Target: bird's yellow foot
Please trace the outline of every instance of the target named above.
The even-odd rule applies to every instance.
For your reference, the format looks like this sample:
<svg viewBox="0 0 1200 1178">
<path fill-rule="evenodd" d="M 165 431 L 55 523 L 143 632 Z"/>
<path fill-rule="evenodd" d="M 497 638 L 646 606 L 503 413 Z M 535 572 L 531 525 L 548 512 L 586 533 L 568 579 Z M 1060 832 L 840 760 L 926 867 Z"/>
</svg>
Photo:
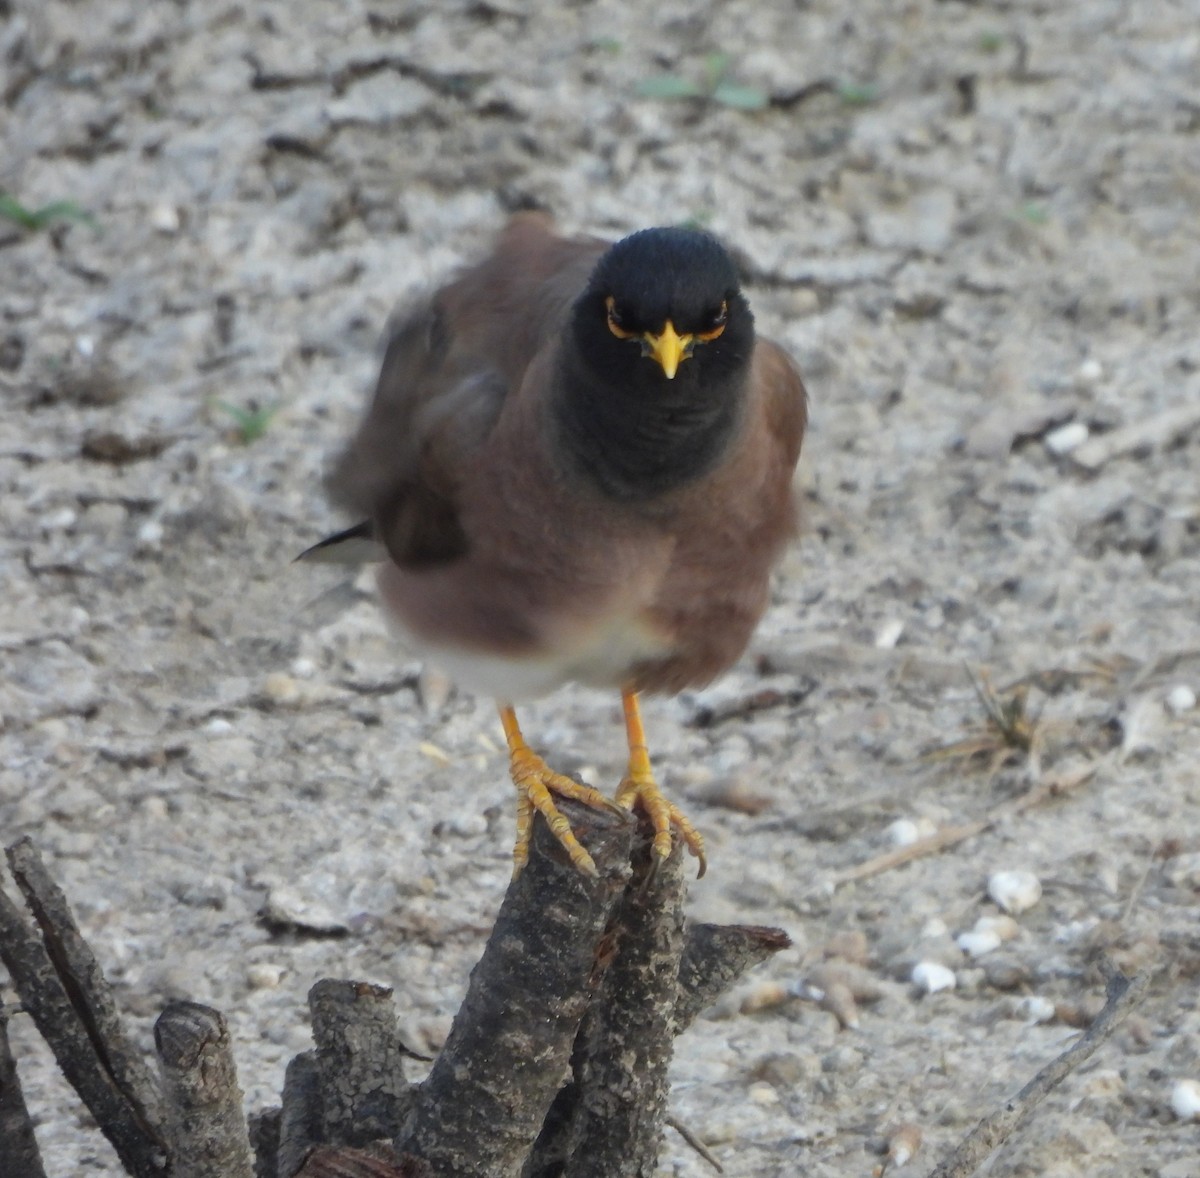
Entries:
<svg viewBox="0 0 1200 1178">
<path fill-rule="evenodd" d="M 677 806 L 667 801 L 653 775 L 651 767 L 636 693 L 629 690 L 622 692 L 629 750 L 629 768 L 618 789 L 615 800 L 622 807 L 631 810 L 639 804 L 649 817 L 654 831 L 653 850 L 664 861 L 672 851 L 672 828 L 677 829 L 692 855 L 698 859 L 698 878 L 705 874 L 707 864 L 703 837 Z"/>
<path fill-rule="evenodd" d="M 514 867 L 513 878 L 517 878 L 528 862 L 534 812 L 540 812 L 577 869 L 593 877 L 598 875 L 594 860 L 577 839 L 567 819 L 555 805 L 554 796 L 569 798 L 599 809 L 614 810 L 616 806 L 601 792 L 554 771 L 525 743 L 512 708 L 502 707 L 500 712 L 510 753 L 510 775 L 518 793 L 517 818 L 517 837 L 513 852 Z"/>
</svg>

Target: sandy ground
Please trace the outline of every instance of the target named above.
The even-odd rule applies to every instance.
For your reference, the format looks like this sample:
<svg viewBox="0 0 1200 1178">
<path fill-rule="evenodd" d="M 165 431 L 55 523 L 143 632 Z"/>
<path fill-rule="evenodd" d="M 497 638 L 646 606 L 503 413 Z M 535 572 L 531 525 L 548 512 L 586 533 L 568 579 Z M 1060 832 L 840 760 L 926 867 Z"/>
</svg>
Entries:
<svg viewBox="0 0 1200 1178">
<path fill-rule="evenodd" d="M 734 1176 L 870 1175 L 889 1125 L 917 1122 L 925 1142 L 907 1172 L 919 1173 L 1070 1041 L 1103 992 L 1104 962 L 1157 970 L 1146 1004 L 992 1161 L 989 1175 L 1200 1175 L 1197 1129 L 1171 1113 L 1173 1085 L 1200 1076 L 1198 742 L 1188 691 L 1200 691 L 1200 294 L 1200 30 L 1192 0 L 978 3 L 522 4 L 512 0 L 381 5 L 360 0 L 173 4 L 0 3 L 0 185 L 29 206 L 74 200 L 96 218 L 32 233 L 0 221 L 0 834 L 33 834 L 68 891 L 143 1040 L 168 997 L 215 1003 L 230 1017 L 249 1108 L 274 1102 L 287 1058 L 308 1044 L 305 992 L 325 974 L 394 984 L 413 1040 L 437 1048 L 505 888 L 513 816 L 492 705 L 440 689 L 390 643 L 362 582 L 288 561 L 338 521 L 323 503 L 319 477 L 362 407 L 387 311 L 479 250 L 510 208 L 536 201 L 571 229 L 618 235 L 645 224 L 699 221 L 735 246 L 762 329 L 795 352 L 811 388 L 814 419 L 799 480 L 809 521 L 750 657 L 705 694 L 652 702 L 647 715 L 662 778 L 709 836 L 712 868 L 689 899 L 696 917 L 783 925 L 797 943 L 680 1041 L 673 1104 Z M 26 1018 L 12 1028 L 51 1175 L 116 1175 L 115 1159 L 59 1080 Z M 617 701 L 580 690 L 562 692 L 526 713 L 527 732 L 559 764 L 615 786 L 623 758 Z M 855 883 L 833 884 L 900 837 L 972 821 L 1092 766 L 1086 782 L 933 856 Z M 1023 683 L 1034 755 L 930 758 L 929 750 L 986 733 L 967 667 L 987 674 L 1003 702 Z M 972 959 L 953 940 L 989 912 L 988 875 L 1019 868 L 1039 877 L 1043 894 L 997 950 Z M 639 83 L 671 71 L 701 80 L 709 53 L 729 54 L 729 78 L 769 97 L 765 110 L 638 97 Z M 858 1028 L 785 993 L 837 949 L 864 959 Z M 340 941 L 273 934 L 257 916 L 267 901 L 350 929 Z M 922 997 L 908 978 L 920 959 L 952 967 L 957 988 Z M 700 1177 L 708 1168 L 670 1133 L 661 1172 Z M 250 445 L 221 404 L 278 411 Z"/>
</svg>

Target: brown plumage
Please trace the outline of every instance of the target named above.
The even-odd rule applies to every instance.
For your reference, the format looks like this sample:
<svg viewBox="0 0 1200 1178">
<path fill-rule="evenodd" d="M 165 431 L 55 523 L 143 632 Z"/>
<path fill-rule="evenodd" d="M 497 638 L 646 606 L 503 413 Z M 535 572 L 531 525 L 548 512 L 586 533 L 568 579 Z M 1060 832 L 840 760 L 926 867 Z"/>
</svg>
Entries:
<svg viewBox="0 0 1200 1178">
<path fill-rule="evenodd" d="M 769 574 L 795 527 L 791 482 L 805 427 L 807 402 L 798 371 L 779 346 L 753 335 L 753 319 L 727 255 L 709 236 L 678 230 L 648 230 L 617 244 L 559 237 L 540 214 L 520 214 L 509 222 L 488 258 L 463 273 L 394 325 L 371 407 L 330 478 L 333 499 L 369 522 L 342 537 L 372 535 L 387 549 L 378 579 L 383 603 L 409 642 L 471 690 L 491 692 L 501 704 L 520 796 L 517 870 L 523 864 L 532 807 L 559 819 L 550 795 L 586 790 L 551 771 L 525 746 L 510 705 L 573 680 L 623 691 L 632 760 L 617 801 L 646 806 L 658 829 L 657 849 L 668 853 L 673 824 L 702 858 L 702 840 L 652 784 L 635 692 L 672 692 L 706 683 L 740 657 L 767 603 Z M 584 870 L 592 863 L 570 833 L 555 830 Z M 339 536 L 309 552 L 336 559 Z M 590 789 L 584 800 L 604 804 Z"/>
</svg>

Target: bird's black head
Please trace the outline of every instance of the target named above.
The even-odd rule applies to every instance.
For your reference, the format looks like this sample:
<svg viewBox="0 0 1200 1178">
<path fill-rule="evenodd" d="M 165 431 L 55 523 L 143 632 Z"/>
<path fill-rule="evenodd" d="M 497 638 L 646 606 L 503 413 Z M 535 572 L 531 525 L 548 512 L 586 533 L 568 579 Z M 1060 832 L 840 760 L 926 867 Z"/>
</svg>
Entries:
<svg viewBox="0 0 1200 1178">
<path fill-rule="evenodd" d="M 748 361 L 754 341 L 753 315 L 740 289 L 737 272 L 727 252 L 716 239 L 706 233 L 679 228 L 656 228 L 640 231 L 615 244 L 602 256 L 573 311 L 572 330 L 583 360 L 607 380 L 642 391 L 645 395 L 677 395 L 697 387 L 716 390 L 738 375 Z M 679 382 L 673 390 L 668 382 Z"/>
<path fill-rule="evenodd" d="M 607 492 L 621 499 L 648 498 L 700 476 L 717 461 L 735 427 L 754 343 L 754 322 L 731 258 L 718 241 L 706 233 L 678 228 L 654 228 L 638 232 L 613 245 L 600 259 L 570 314 L 570 344 L 564 353 L 561 417 L 571 451 Z"/>
</svg>

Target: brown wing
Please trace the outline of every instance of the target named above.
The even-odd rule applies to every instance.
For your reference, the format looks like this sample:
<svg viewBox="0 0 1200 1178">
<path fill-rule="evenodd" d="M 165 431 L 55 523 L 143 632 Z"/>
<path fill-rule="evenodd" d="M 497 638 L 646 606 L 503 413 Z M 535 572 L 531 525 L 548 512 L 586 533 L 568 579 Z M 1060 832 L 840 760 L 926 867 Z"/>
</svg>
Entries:
<svg viewBox="0 0 1200 1178">
<path fill-rule="evenodd" d="M 606 243 L 587 239 L 565 239 L 554 234 L 548 217 L 525 212 L 510 219 L 489 257 L 466 271 L 392 326 L 374 397 L 365 418 L 327 481 L 331 496 L 341 507 L 369 517 L 393 560 L 406 568 L 442 564 L 462 556 L 470 544 L 459 519 L 458 496 L 463 475 L 489 436 L 508 391 L 519 386 L 533 357 L 557 331 Z"/>
<path fill-rule="evenodd" d="M 760 338 L 756 347 L 755 362 L 759 379 L 764 392 L 764 414 L 768 431 L 778 447 L 777 459 L 783 463 L 788 473 L 789 480 L 798 460 L 807 424 L 807 393 L 798 369 L 789 355 L 771 340 Z"/>
</svg>

